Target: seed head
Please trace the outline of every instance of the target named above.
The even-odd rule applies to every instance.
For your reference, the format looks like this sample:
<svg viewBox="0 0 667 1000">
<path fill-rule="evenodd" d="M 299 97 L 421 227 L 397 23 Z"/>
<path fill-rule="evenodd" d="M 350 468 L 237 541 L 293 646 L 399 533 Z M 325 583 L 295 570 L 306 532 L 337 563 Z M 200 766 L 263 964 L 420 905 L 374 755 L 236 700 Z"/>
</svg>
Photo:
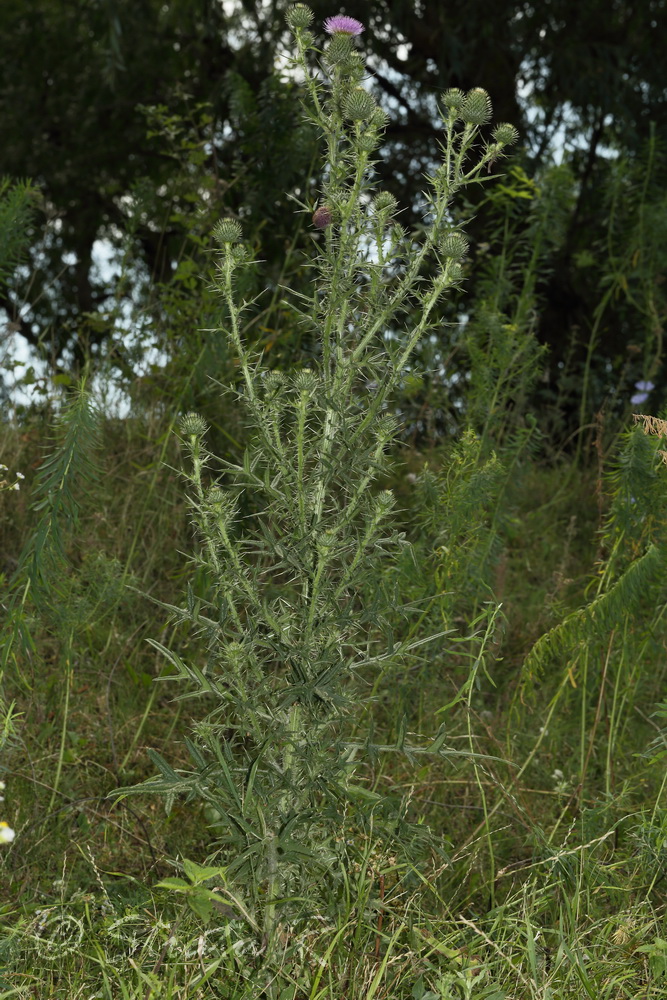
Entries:
<svg viewBox="0 0 667 1000">
<path fill-rule="evenodd" d="M 475 88 L 469 91 L 461 105 L 461 116 L 464 122 L 474 125 L 479 126 L 484 124 L 490 120 L 492 113 L 492 105 L 488 94 L 483 88 Z"/>
</svg>

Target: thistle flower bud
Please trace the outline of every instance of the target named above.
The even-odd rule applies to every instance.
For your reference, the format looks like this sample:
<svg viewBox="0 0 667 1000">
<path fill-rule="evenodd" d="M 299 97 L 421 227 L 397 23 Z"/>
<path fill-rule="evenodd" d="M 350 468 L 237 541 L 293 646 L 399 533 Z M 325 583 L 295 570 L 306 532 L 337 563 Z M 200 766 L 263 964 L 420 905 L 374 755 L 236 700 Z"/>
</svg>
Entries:
<svg viewBox="0 0 667 1000">
<path fill-rule="evenodd" d="M 214 507 L 224 504 L 228 495 L 223 489 L 215 485 L 209 488 L 206 494 L 207 503 Z"/>
<path fill-rule="evenodd" d="M 300 3 L 295 3 L 287 10 L 285 17 L 288 27 L 295 32 L 300 29 L 305 29 L 309 27 L 313 19 L 313 13 L 307 5 Z"/>
<path fill-rule="evenodd" d="M 398 423 L 395 417 L 390 414 L 384 414 L 377 422 L 375 430 L 377 439 L 385 442 L 390 440 L 395 434 L 398 429 Z"/>
<path fill-rule="evenodd" d="M 315 391 L 318 383 L 317 376 L 309 369 L 303 369 L 294 376 L 293 382 L 296 389 L 300 392 L 311 394 Z"/>
<path fill-rule="evenodd" d="M 181 418 L 179 425 L 182 435 L 190 437 L 190 436 L 201 437 L 206 433 L 208 427 L 204 419 L 198 414 L 194 412 L 189 412 Z"/>
<path fill-rule="evenodd" d="M 516 128 L 512 125 L 508 123 L 500 123 L 495 128 L 492 134 L 496 142 L 502 145 L 514 145 L 518 140 L 519 134 Z"/>
<path fill-rule="evenodd" d="M 345 98 L 343 108 L 345 116 L 352 121 L 369 121 L 372 117 L 377 107 L 375 99 L 363 88 L 359 87 L 354 90 Z"/>
<path fill-rule="evenodd" d="M 233 668 L 238 670 L 242 666 L 247 655 L 247 653 L 242 644 L 238 642 L 228 642 L 223 648 L 223 657 L 227 664 Z"/>
<path fill-rule="evenodd" d="M 469 246 L 468 241 L 460 232 L 450 232 L 439 241 L 438 246 L 441 253 L 445 258 L 460 259 L 467 253 Z"/>
<path fill-rule="evenodd" d="M 370 126 L 375 129 L 378 130 L 385 128 L 389 120 L 388 114 L 380 107 L 376 107 L 370 119 Z"/>
<path fill-rule="evenodd" d="M 450 283 L 454 284 L 460 282 L 463 277 L 463 270 L 461 264 L 457 261 L 453 261 L 450 265 L 448 275 Z"/>
<path fill-rule="evenodd" d="M 263 382 L 266 395 L 268 397 L 275 395 L 285 387 L 286 378 L 283 373 L 275 370 L 271 370 L 265 376 Z"/>
<path fill-rule="evenodd" d="M 212 486 L 207 492 L 205 498 L 208 509 L 218 527 L 226 530 L 229 525 L 233 522 L 237 513 L 237 501 L 233 494 L 224 490 L 217 486 Z"/>
<path fill-rule="evenodd" d="M 397 247 L 404 243 L 407 238 L 407 231 L 402 225 L 395 223 L 391 229 L 391 240 L 394 247 Z"/>
<path fill-rule="evenodd" d="M 384 490 L 374 499 L 374 506 L 377 514 L 381 517 L 387 516 L 391 511 L 395 505 L 395 499 L 391 490 Z"/>
<path fill-rule="evenodd" d="M 237 245 L 232 248 L 232 256 L 236 264 L 241 264 L 245 262 L 248 258 L 248 252 L 245 246 Z"/>
<path fill-rule="evenodd" d="M 220 246 L 237 243 L 241 239 L 242 233 L 241 225 L 232 219 L 225 219 L 220 221 L 213 227 L 213 236 L 215 240 Z"/>
<path fill-rule="evenodd" d="M 397 200 L 391 193 L 384 191 L 379 191 L 373 202 L 372 207 L 373 213 L 387 217 L 393 214 L 397 206 Z"/>
<path fill-rule="evenodd" d="M 333 222 L 333 213 L 331 209 L 328 205 L 322 205 L 316 209 L 312 216 L 312 221 L 315 226 L 320 229 L 325 229 Z"/>
<path fill-rule="evenodd" d="M 469 91 L 464 100 L 461 107 L 461 118 L 467 123 L 478 126 L 482 125 L 490 120 L 492 113 L 492 105 L 488 94 L 483 88 L 475 88 Z"/>
<path fill-rule="evenodd" d="M 340 63 L 350 58 L 352 54 L 354 45 L 352 36 L 348 34 L 336 34 L 331 40 L 325 51 L 325 57 L 328 64 L 332 66 Z"/>
<path fill-rule="evenodd" d="M 357 148 L 361 151 L 367 153 L 371 153 L 379 146 L 379 140 L 377 136 L 372 134 L 367 133 L 358 137 L 355 141 Z"/>
<path fill-rule="evenodd" d="M 450 88 L 442 94 L 441 99 L 443 105 L 451 111 L 459 111 L 464 103 L 465 97 L 463 91 L 459 88 Z"/>
</svg>

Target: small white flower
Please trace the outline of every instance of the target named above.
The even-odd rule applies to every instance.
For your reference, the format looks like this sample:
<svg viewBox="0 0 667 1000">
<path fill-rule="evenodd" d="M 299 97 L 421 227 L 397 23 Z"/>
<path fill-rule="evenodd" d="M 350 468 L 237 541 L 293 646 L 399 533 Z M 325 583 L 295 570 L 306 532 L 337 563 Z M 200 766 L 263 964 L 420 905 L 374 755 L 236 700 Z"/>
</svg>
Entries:
<svg viewBox="0 0 667 1000">
<path fill-rule="evenodd" d="M 12 842 L 15 836 L 15 832 L 5 821 L 0 821 L 0 843 L 8 843 Z"/>
<path fill-rule="evenodd" d="M 20 486 L 19 482 L 16 482 L 11 488 L 11 489 L 16 491 L 20 490 Z"/>
<path fill-rule="evenodd" d="M 556 781 L 562 781 L 564 777 L 564 773 L 559 769 L 555 769 L 552 775 L 553 779 Z"/>
<path fill-rule="evenodd" d="M 15 474 L 17 478 L 21 480 L 25 479 L 25 475 L 19 472 L 16 472 Z"/>
</svg>

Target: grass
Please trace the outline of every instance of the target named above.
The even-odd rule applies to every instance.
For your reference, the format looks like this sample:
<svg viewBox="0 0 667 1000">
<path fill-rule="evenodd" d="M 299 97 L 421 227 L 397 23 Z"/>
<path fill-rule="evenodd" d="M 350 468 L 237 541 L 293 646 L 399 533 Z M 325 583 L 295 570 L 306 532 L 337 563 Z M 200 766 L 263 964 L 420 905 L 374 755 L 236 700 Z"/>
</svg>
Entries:
<svg viewBox="0 0 667 1000">
<path fill-rule="evenodd" d="M 511 499 L 512 518 L 495 571 L 505 617 L 472 687 L 448 715 L 449 742 L 489 755 L 481 764 L 414 764 L 391 754 L 357 779 L 362 788 L 331 848 L 333 878 L 328 908 L 282 930 L 280 959 L 268 970 L 248 922 L 225 915 L 231 899 L 218 892 L 208 915 L 195 896 L 155 888 L 159 881 L 178 875 L 177 858 L 204 862 L 213 848 L 214 830 L 203 806 L 176 801 L 169 815 L 153 797 L 110 801 L 108 792 L 151 774 L 146 746 L 166 752 L 174 766 L 187 763 L 183 745 L 196 702 L 173 702 L 170 686 L 153 683 L 165 667 L 145 639 L 155 635 L 181 650 L 178 633 L 163 632 L 154 605 L 120 585 L 107 605 L 94 604 L 87 623 L 70 647 L 42 620 L 34 653 L 10 684 L 20 718 L 14 743 L 5 748 L 6 814 L 18 835 L 2 853 L 2 997 L 236 997 L 266 995 L 297 998 L 478 998 L 661 997 L 665 987 L 664 871 L 667 822 L 659 719 L 652 717 L 664 691 L 664 614 L 658 600 L 643 621 L 623 621 L 599 649 L 576 650 L 526 695 L 520 665 L 529 646 L 567 610 L 583 603 L 595 567 L 598 508 L 593 481 L 574 476 L 570 489 L 558 497 L 562 472 L 533 463 Z M 142 434 L 143 421 L 103 426 L 105 472 L 67 550 L 73 589 L 84 594 L 103 571 L 167 602 L 177 602 L 184 586 L 182 552 L 190 548 L 189 529 L 178 485 L 161 462 L 174 457 L 165 433 Z M 372 711 L 378 732 L 396 733 L 405 710 L 410 732 L 428 734 L 438 728 L 438 709 L 451 700 L 468 676 L 470 644 L 432 654 L 397 678 L 380 681 Z M 25 491 L 2 495 L 1 531 L 6 564 L 13 567 L 30 522 Z M 38 435 L 8 428 L 1 461 L 31 477 L 41 458 Z M 432 828 L 438 849 L 399 841 L 402 817 Z M 401 486 L 413 463 L 410 455 L 393 473 Z M 382 789 L 385 806 L 371 811 L 373 789 Z"/>
</svg>

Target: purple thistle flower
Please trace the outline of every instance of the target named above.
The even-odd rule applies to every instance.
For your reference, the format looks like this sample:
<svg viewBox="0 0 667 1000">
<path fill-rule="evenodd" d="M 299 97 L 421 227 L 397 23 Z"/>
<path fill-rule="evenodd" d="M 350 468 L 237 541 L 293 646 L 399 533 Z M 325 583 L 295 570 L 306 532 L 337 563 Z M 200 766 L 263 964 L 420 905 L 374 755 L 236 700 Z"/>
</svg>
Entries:
<svg viewBox="0 0 667 1000">
<path fill-rule="evenodd" d="M 356 36 L 360 35 L 365 29 L 362 23 L 351 17 L 344 15 L 337 15 L 327 19 L 324 23 L 324 28 L 326 32 L 332 35 L 340 33 Z"/>
</svg>

